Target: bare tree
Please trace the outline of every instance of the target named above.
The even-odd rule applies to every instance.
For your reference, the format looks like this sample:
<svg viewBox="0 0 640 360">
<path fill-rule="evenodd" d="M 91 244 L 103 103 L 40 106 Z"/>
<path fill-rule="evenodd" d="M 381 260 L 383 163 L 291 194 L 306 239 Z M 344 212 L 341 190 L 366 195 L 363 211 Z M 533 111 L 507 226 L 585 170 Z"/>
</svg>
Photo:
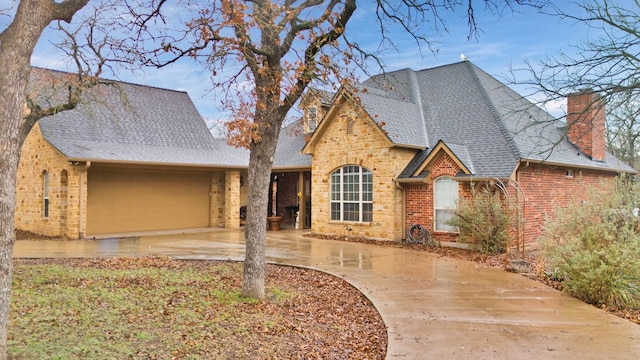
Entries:
<svg viewBox="0 0 640 360">
<path fill-rule="evenodd" d="M 30 62 L 33 51 L 44 30 L 52 23 L 71 22 L 74 15 L 87 5 L 88 0 L 21 0 L 17 6 L 0 10 L 0 15 L 11 18 L 9 25 L 0 32 L 0 174 L 0 255 L 0 359 L 7 359 L 7 332 L 10 294 L 13 274 L 12 253 L 15 240 L 14 217 L 16 202 L 16 178 L 21 149 L 28 134 L 39 119 L 63 111 L 75 108 L 80 100 L 83 89 L 96 85 L 106 59 L 97 56 L 100 52 L 98 47 L 88 48 L 85 42 L 80 43 L 69 36 L 68 52 L 79 70 L 74 74 L 58 74 L 52 77 L 50 73 L 41 70 L 33 71 Z M 47 76 L 48 86 L 40 88 L 32 82 Z M 89 50 L 84 54 L 93 54 L 94 61 L 90 64 L 88 55 L 81 55 L 84 50 Z"/>
<path fill-rule="evenodd" d="M 371 22 L 377 22 L 380 36 L 380 46 L 375 50 L 365 50 L 350 38 L 348 25 L 358 7 L 357 0 L 220 0 L 207 2 L 154 0 L 151 6 L 145 1 L 127 0 L 128 6 L 136 22 L 131 32 L 136 34 L 131 44 L 140 54 L 145 64 L 160 67 L 173 63 L 182 58 L 191 57 L 210 70 L 214 87 L 227 90 L 223 103 L 224 107 L 233 112 L 234 120 L 228 123 L 228 140 L 232 145 L 249 147 L 250 151 L 248 182 L 249 186 L 247 220 L 245 227 L 246 251 L 242 291 L 244 297 L 264 298 L 265 235 L 269 180 L 277 141 L 281 126 L 287 114 L 311 82 L 330 84 L 342 84 L 354 79 L 355 70 L 381 69 L 384 64 L 380 55 L 381 49 L 393 48 L 396 40 L 387 30 L 391 26 L 399 28 L 420 47 L 430 49 L 432 44 L 426 34 L 446 30 L 446 16 L 455 12 L 465 12 L 468 18 L 469 36 L 474 37 L 477 31 L 472 1 L 450 0 L 377 0 L 369 5 L 376 17 Z M 501 11 L 515 4 L 541 5 L 544 1 L 530 0 L 483 0 L 482 4 L 489 9 Z M 171 27 L 170 17 L 185 20 L 180 28 Z"/>
<path fill-rule="evenodd" d="M 640 1 L 594 0 L 585 0 L 577 5 L 577 11 L 567 11 L 557 7 L 552 7 L 549 15 L 558 17 L 564 21 L 571 21 L 588 26 L 597 37 L 574 45 L 575 55 L 564 53 L 542 59 L 538 63 L 528 62 L 523 69 L 513 69 L 513 73 L 524 72 L 530 80 L 513 82 L 530 86 L 533 91 L 530 97 L 539 99 L 542 106 L 563 100 L 567 95 L 587 89 L 599 94 L 603 100 L 591 105 L 595 107 L 607 103 L 607 130 L 610 149 L 632 165 L 635 158 L 635 143 L 640 130 L 636 121 L 636 116 L 640 110 Z"/>
<path fill-rule="evenodd" d="M 610 99 L 607 109 L 606 118 L 607 150 L 620 159 L 638 170 L 637 158 L 640 144 L 637 143 L 640 138 L 640 106 L 635 99 L 628 97 L 626 93 L 620 93 L 621 96 Z"/>
</svg>

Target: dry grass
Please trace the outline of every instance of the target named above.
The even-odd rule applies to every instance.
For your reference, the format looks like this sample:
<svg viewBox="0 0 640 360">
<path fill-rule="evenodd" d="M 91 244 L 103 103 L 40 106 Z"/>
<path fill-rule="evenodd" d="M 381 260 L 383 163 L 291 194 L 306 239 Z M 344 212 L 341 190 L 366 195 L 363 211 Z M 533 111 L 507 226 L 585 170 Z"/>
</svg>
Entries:
<svg viewBox="0 0 640 360">
<path fill-rule="evenodd" d="M 259 302 L 239 297 L 242 269 L 239 263 L 204 261 L 180 261 L 157 257 L 141 258 L 15 260 L 16 272 L 11 301 L 9 353 L 15 359 L 99 359 L 103 358 L 158 359 L 271 359 L 275 358 L 298 359 L 384 359 L 386 352 L 387 337 L 384 323 L 373 306 L 361 293 L 344 281 L 326 274 L 310 270 L 268 265 L 267 270 L 267 299 Z"/>
</svg>

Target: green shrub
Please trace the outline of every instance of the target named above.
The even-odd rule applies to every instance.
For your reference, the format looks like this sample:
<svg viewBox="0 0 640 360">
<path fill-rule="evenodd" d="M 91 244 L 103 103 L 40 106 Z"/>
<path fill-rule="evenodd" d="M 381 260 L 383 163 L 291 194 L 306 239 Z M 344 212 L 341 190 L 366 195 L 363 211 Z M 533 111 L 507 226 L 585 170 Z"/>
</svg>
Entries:
<svg viewBox="0 0 640 360">
<path fill-rule="evenodd" d="M 459 240 L 463 242 L 475 245 L 481 253 L 490 254 L 504 252 L 506 248 L 506 235 L 507 219 L 506 212 L 499 196 L 490 192 L 487 188 L 479 191 L 473 190 L 471 199 L 461 199 L 452 219 L 448 222 L 450 225 L 458 227 L 459 236 Z"/>
<path fill-rule="evenodd" d="M 555 217 L 547 223 L 545 232 L 540 242 L 547 267 L 552 269 L 563 281 L 563 289 L 569 294 L 590 304 L 607 306 L 622 309 L 636 309 L 640 307 L 640 230 L 638 217 L 633 214 L 640 198 L 639 188 L 623 177 L 616 182 L 616 186 L 609 191 L 593 191 L 588 200 L 557 211 Z"/>
</svg>

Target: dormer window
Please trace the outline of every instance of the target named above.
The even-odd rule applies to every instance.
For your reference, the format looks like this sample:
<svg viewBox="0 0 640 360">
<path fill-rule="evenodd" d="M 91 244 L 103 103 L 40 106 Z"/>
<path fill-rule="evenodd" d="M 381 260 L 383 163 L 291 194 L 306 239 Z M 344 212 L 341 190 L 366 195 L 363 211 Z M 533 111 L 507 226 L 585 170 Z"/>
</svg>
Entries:
<svg viewBox="0 0 640 360">
<path fill-rule="evenodd" d="M 317 126 L 317 108 L 314 106 L 312 106 L 307 109 L 307 121 L 309 132 L 314 132 Z"/>
</svg>

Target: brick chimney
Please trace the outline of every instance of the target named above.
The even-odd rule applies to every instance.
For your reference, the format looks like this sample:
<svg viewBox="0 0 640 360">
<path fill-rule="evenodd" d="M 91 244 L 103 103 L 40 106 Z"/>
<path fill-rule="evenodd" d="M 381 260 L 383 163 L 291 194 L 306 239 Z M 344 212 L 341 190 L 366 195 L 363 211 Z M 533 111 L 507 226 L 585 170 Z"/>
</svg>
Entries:
<svg viewBox="0 0 640 360">
<path fill-rule="evenodd" d="M 604 102 L 600 95 L 589 89 L 574 93 L 569 95 L 567 99 L 567 112 L 568 140 L 575 145 L 594 161 L 605 161 L 605 109 Z"/>
</svg>

